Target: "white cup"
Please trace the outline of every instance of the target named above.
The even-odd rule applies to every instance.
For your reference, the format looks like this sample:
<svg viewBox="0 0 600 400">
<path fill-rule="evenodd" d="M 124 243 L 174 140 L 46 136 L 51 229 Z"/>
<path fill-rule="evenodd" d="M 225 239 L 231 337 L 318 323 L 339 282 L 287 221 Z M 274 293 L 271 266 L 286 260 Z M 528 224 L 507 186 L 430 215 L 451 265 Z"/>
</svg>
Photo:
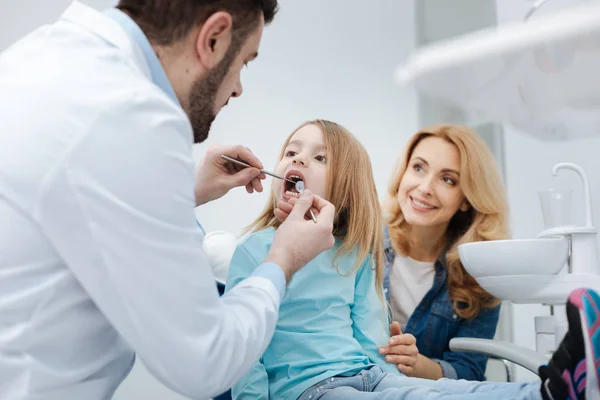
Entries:
<svg viewBox="0 0 600 400">
<path fill-rule="evenodd" d="M 545 229 L 548 229 L 565 226 L 572 225 L 571 214 L 571 208 L 572 190 L 564 189 L 547 189 L 538 192 L 542 211 Z"/>
</svg>

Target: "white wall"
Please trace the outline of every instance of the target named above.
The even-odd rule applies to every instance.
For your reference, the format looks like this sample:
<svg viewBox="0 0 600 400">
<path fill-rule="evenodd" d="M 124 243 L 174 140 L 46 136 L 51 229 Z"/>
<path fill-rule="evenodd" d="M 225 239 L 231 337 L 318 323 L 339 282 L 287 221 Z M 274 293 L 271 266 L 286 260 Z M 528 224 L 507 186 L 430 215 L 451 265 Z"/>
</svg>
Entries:
<svg viewBox="0 0 600 400">
<path fill-rule="evenodd" d="M 43 24 L 52 23 L 73 0 L 0 0 L 0 51 L 33 29 Z M 118 0 L 83 0 L 82 3 L 88 4 L 94 7 L 101 9 L 112 6 Z"/>
<path fill-rule="evenodd" d="M 558 162 L 574 162 L 580 165 L 588 174 L 592 191 L 592 199 L 600 199 L 600 186 L 595 175 L 600 169 L 600 159 L 597 154 L 600 149 L 600 137 L 570 142 L 551 143 L 538 141 L 507 125 L 505 125 L 505 151 L 507 187 L 510 206 L 513 234 L 515 238 L 529 238 L 534 237 L 543 230 L 543 222 L 537 191 L 549 188 L 566 188 L 574 190 L 573 205 L 573 216 L 576 222 L 583 223 L 583 201 L 581 184 L 577 176 L 569 171 L 561 171 L 557 177 L 552 177 L 552 166 Z M 514 341 L 519 344 L 535 350 L 534 315 L 548 315 L 548 308 L 540 305 L 514 305 L 513 311 Z M 519 20 L 526 14 L 532 2 L 521 0 L 498 0 L 497 5 L 499 23 Z M 576 2 L 569 0 L 550 1 L 538 14 L 553 12 Z M 534 379 L 536 377 L 519 368 L 516 375 L 519 380 Z M 600 220 L 600 203 L 593 201 L 593 211 L 596 218 L 596 225 Z"/>
<path fill-rule="evenodd" d="M 413 0 L 381 0 L 374 2 L 339 0 L 282 0 L 280 13 L 272 25 L 266 29 L 259 57 L 243 74 L 244 94 L 241 98 L 232 100 L 216 121 L 207 143 L 196 147 L 194 152 L 198 160 L 209 143 L 241 143 L 252 148 L 269 169 L 274 166 L 284 138 L 303 121 L 316 118 L 329 119 L 342 124 L 352 131 L 366 147 L 371 155 L 379 194 L 383 194 L 394 162 L 409 136 L 417 129 L 417 102 L 413 92 L 400 89 L 392 82 L 393 69 L 412 51 L 415 41 Z M 0 0 L 0 50 L 36 26 L 53 21 L 71 1 L 67 0 Z M 248 196 L 243 189 L 237 189 L 219 201 L 199 208 L 198 215 L 207 231 L 226 230 L 236 234 L 256 217 L 266 201 L 266 194 Z M 142 399 L 173 400 L 181 398 L 155 381 L 139 362 L 117 393 L 115 400 Z M 113 0 L 86 0 L 88 4 L 101 8 L 115 4 Z"/>
</svg>

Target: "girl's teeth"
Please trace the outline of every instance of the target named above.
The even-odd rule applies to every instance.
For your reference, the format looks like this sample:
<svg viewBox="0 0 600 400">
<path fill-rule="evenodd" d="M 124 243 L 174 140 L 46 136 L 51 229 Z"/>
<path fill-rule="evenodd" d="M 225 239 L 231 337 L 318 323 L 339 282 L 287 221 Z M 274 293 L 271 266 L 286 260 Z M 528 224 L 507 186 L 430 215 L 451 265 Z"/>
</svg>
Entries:
<svg viewBox="0 0 600 400">
<path fill-rule="evenodd" d="M 285 192 L 287 196 L 294 197 L 299 197 L 299 193 L 290 191 L 287 191 Z"/>
</svg>

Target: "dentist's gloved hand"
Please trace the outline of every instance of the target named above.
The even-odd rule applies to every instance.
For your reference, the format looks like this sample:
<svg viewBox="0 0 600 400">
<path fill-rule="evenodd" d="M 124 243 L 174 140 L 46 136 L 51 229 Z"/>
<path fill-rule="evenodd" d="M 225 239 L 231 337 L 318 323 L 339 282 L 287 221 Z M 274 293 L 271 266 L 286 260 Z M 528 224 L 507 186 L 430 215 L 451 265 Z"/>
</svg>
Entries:
<svg viewBox="0 0 600 400">
<path fill-rule="evenodd" d="M 335 209 L 332 204 L 307 190 L 299 198 L 288 204 L 291 208 L 287 207 L 285 212 L 276 209 L 276 216 L 284 221 L 277 230 L 265 262 L 274 262 L 283 268 L 288 283 L 293 275 L 319 254 L 333 246 L 335 241 L 332 233 L 333 229 L 333 221 L 335 214 Z M 317 219 L 317 223 L 306 217 L 310 208 L 314 208 Z"/>
<path fill-rule="evenodd" d="M 263 191 L 261 180 L 266 179 L 266 175 L 260 172 L 263 166 L 259 159 L 254 155 L 250 149 L 240 145 L 232 146 L 213 145 L 209 149 L 197 169 L 195 190 L 196 204 L 198 206 L 221 197 L 234 187 L 245 186 L 248 193 L 259 192 Z M 222 154 L 245 162 L 256 168 L 246 168 L 238 166 L 221 158 Z"/>
<path fill-rule="evenodd" d="M 416 338 L 411 334 L 403 334 L 399 322 L 393 322 L 390 326 L 390 334 L 389 345 L 380 347 L 379 353 L 386 355 L 385 360 L 390 363 L 397 365 L 398 370 L 408 376 L 415 376 L 415 372 L 419 358 L 419 352 L 416 343 Z"/>
</svg>

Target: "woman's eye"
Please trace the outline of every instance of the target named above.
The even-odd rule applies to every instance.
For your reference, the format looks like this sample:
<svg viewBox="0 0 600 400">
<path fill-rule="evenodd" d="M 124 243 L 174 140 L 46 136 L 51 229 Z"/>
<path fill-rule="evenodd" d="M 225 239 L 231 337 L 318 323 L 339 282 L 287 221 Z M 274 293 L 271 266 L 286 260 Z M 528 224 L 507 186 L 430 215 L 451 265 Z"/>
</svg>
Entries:
<svg viewBox="0 0 600 400">
<path fill-rule="evenodd" d="M 423 170 L 422 166 L 419 164 L 415 164 L 413 167 L 413 169 L 417 172 L 419 172 Z"/>
<path fill-rule="evenodd" d="M 450 185 L 455 185 L 456 183 L 452 178 L 446 177 L 442 179 L 444 180 L 444 182 Z"/>
</svg>

